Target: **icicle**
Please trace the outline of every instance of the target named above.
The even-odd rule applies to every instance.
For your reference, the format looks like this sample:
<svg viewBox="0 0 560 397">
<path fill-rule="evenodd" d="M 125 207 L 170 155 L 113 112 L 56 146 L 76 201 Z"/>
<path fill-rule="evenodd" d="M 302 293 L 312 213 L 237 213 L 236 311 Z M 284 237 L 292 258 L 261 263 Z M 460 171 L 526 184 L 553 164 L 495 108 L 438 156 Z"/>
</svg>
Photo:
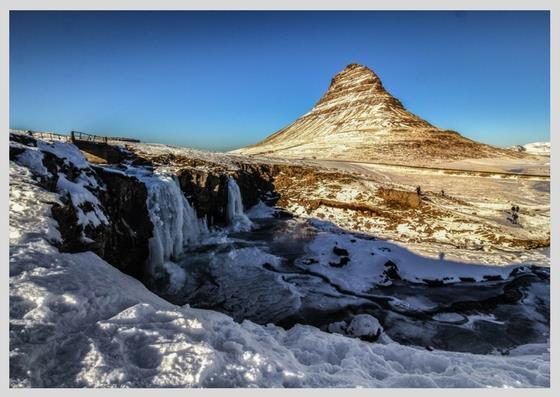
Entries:
<svg viewBox="0 0 560 397">
<path fill-rule="evenodd" d="M 229 223 L 235 231 L 246 231 L 251 230 L 252 224 L 248 217 L 244 214 L 243 210 L 243 206 L 242 199 L 239 187 L 233 177 L 229 177 L 228 184 L 228 194 L 227 215 Z"/>
<path fill-rule="evenodd" d="M 161 174 L 143 178 L 148 191 L 148 197 L 147 201 L 148 209 L 153 226 L 153 236 L 149 241 L 149 257 L 148 261 L 151 271 L 163 266 L 166 261 L 173 260 L 182 254 L 185 245 L 198 243 L 202 235 L 208 232 L 206 224 L 203 220 L 198 219 L 196 212 L 185 198 L 174 175 L 165 175 Z"/>
</svg>

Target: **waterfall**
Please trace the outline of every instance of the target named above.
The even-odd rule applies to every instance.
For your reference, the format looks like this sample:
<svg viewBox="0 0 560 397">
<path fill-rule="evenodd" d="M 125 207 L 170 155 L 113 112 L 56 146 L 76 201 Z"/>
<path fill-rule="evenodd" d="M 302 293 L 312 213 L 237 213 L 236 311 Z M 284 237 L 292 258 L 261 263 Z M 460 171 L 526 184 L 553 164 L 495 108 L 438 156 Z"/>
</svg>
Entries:
<svg viewBox="0 0 560 397">
<path fill-rule="evenodd" d="M 203 235 L 209 232 L 205 220 L 198 219 L 195 209 L 189 204 L 179 186 L 176 176 L 164 174 L 153 174 L 141 178 L 147 187 L 148 195 L 147 204 L 149 213 L 153 226 L 153 236 L 149 241 L 149 254 L 148 263 L 152 273 L 158 268 L 168 268 L 164 264 L 168 261 L 174 260 L 182 254 L 185 245 L 198 243 Z"/>
<path fill-rule="evenodd" d="M 246 215 L 244 214 L 241 193 L 238 185 L 233 177 L 229 177 L 228 182 L 228 192 L 227 215 L 229 223 L 234 231 L 247 231 L 251 229 L 252 223 Z"/>
</svg>

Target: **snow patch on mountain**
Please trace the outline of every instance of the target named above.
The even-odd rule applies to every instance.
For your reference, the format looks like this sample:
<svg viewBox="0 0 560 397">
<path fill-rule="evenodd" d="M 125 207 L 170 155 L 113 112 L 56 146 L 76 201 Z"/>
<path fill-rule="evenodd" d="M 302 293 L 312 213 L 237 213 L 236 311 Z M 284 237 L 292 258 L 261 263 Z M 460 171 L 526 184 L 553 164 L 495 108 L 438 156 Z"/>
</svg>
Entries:
<svg viewBox="0 0 560 397">
<path fill-rule="evenodd" d="M 535 155 L 550 156 L 550 149 L 551 147 L 550 142 L 533 142 L 535 143 L 530 143 L 522 145 L 516 145 L 509 148 L 509 149 L 514 150 L 520 152 L 524 152 Z"/>
</svg>

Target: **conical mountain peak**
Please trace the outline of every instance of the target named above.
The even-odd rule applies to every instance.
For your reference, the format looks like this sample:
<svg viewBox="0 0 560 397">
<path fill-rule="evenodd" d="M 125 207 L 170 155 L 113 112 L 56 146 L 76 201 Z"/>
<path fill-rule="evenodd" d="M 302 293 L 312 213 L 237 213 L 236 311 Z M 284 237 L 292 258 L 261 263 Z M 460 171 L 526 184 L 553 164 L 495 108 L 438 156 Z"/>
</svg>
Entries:
<svg viewBox="0 0 560 397">
<path fill-rule="evenodd" d="M 379 76 L 370 68 L 356 63 L 351 63 L 333 77 L 327 90 L 312 109 L 285 128 L 273 134 L 258 144 L 237 150 L 239 153 L 279 155 L 292 157 L 333 158 L 363 160 L 380 160 L 392 162 L 412 161 L 421 162 L 436 158 L 447 159 L 453 158 L 480 157 L 497 150 L 465 138 L 455 132 L 439 129 L 406 109 L 400 101 L 394 97 L 385 89 Z"/>
<path fill-rule="evenodd" d="M 382 86 L 381 81 L 375 72 L 368 67 L 355 63 L 351 63 L 345 67 L 342 71 L 336 74 L 331 81 L 330 89 L 335 89 L 342 85 L 347 84 L 364 85 L 369 84 L 373 86 Z"/>
</svg>

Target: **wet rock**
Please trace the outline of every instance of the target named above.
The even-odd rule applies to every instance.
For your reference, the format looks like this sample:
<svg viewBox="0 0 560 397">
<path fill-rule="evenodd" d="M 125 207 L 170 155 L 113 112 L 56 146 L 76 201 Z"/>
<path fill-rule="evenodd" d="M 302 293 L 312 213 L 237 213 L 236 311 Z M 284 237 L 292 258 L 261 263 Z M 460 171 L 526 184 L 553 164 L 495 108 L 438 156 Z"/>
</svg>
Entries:
<svg viewBox="0 0 560 397">
<path fill-rule="evenodd" d="M 534 274 L 542 280 L 549 280 L 550 278 L 550 269 L 548 268 L 544 268 L 532 265 L 531 268 L 532 273 Z"/>
<path fill-rule="evenodd" d="M 333 253 L 338 256 L 348 256 L 349 254 L 349 253 L 346 249 L 337 247 L 335 247 L 337 246 L 333 247 Z"/>
<path fill-rule="evenodd" d="M 488 281 L 501 281 L 504 279 L 499 275 L 484 275 L 483 278 Z"/>
<path fill-rule="evenodd" d="M 279 219 L 290 219 L 294 218 L 294 215 L 291 213 L 287 211 L 281 209 L 274 212 L 273 217 Z"/>
<path fill-rule="evenodd" d="M 384 264 L 385 267 L 384 274 L 388 280 L 401 280 L 397 265 L 394 262 L 390 260 Z"/>
<path fill-rule="evenodd" d="M 278 200 L 279 196 L 275 189 L 273 182 L 274 175 L 277 171 L 271 166 L 266 164 L 261 164 L 243 163 L 238 165 L 241 169 L 233 175 L 240 189 L 245 209 L 249 208 L 255 205 L 260 201 L 266 201 L 266 205 L 274 206 Z"/>
<path fill-rule="evenodd" d="M 474 278 L 468 277 L 459 277 L 460 281 L 463 282 L 474 283 L 476 280 Z"/>
<path fill-rule="evenodd" d="M 105 233 L 101 254 L 102 257 L 125 273 L 142 280 L 144 280 L 145 262 L 149 254 L 148 240 L 152 237 L 153 227 L 151 223 L 147 206 L 147 191 L 146 186 L 135 178 L 113 172 L 106 171 L 100 167 L 96 167 L 96 171 L 106 188 L 99 196 L 101 202 L 110 221 L 108 229 Z"/>
<path fill-rule="evenodd" d="M 347 334 L 350 336 L 357 337 L 361 339 L 366 341 L 373 342 L 377 340 L 381 334 L 383 329 L 381 325 L 378 320 L 374 317 L 368 314 L 360 314 L 353 317 L 350 323 L 346 329 Z"/>
<path fill-rule="evenodd" d="M 276 270 L 273 265 L 268 262 L 264 262 L 266 263 L 262 264 L 262 267 L 267 270 L 272 271 L 276 271 Z"/>
<path fill-rule="evenodd" d="M 19 155 L 23 153 L 26 149 L 18 147 L 12 146 L 10 146 L 9 151 L 9 158 L 11 161 L 15 161 Z"/>
<path fill-rule="evenodd" d="M 10 133 L 10 141 L 16 142 L 22 144 L 26 146 L 30 146 L 35 147 L 37 146 L 36 141 L 37 140 L 30 135 L 29 135 Z"/>
<path fill-rule="evenodd" d="M 520 275 L 523 274 L 531 272 L 531 270 L 529 267 L 525 266 L 520 266 L 515 268 L 514 268 L 509 275 L 509 277 L 515 277 Z"/>
<path fill-rule="evenodd" d="M 423 282 L 430 287 L 440 287 L 444 285 L 444 284 L 443 280 L 435 279 L 422 279 Z"/>
<path fill-rule="evenodd" d="M 378 340 L 383 330 L 383 328 L 377 319 L 369 314 L 358 314 L 353 316 L 351 320 L 333 322 L 327 326 L 328 332 L 341 334 L 353 338 L 358 338 L 365 341 L 374 342 Z"/>
<path fill-rule="evenodd" d="M 329 264 L 331 267 L 335 267 L 339 268 L 343 267 L 349 263 L 351 258 L 344 256 L 340 258 L 339 262 L 329 262 Z"/>
<path fill-rule="evenodd" d="M 181 189 L 197 213 L 198 217 L 202 218 L 206 217 L 208 224 L 223 226 L 227 224 L 227 217 L 226 210 L 227 208 L 228 194 L 227 184 L 228 178 L 227 174 L 205 169 L 189 169 L 181 169 L 178 174 L 178 178 Z"/>
</svg>

